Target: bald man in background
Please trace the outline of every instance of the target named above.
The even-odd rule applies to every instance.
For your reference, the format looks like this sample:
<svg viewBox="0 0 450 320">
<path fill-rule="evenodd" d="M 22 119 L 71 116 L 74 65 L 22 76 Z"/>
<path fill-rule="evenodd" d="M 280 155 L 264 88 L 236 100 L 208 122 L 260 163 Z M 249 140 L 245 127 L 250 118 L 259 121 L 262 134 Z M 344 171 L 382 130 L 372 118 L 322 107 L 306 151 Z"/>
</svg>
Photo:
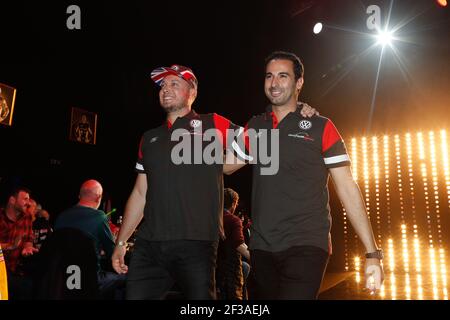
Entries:
<svg viewBox="0 0 450 320">
<path fill-rule="evenodd" d="M 80 189 L 79 198 L 79 202 L 73 207 L 66 210 L 60 214 L 55 223 L 55 230 L 66 228 L 72 228 L 80 230 L 94 240 L 97 257 L 97 266 L 99 287 L 100 295 L 105 298 L 120 298 L 120 291 L 124 290 L 126 277 L 125 275 L 112 272 L 108 272 L 101 269 L 100 261 L 101 257 L 101 250 L 105 252 L 105 257 L 109 262 L 115 245 L 111 231 L 108 224 L 108 219 L 104 212 L 98 209 L 102 200 L 103 189 L 100 183 L 95 180 L 88 180 L 83 183 Z"/>
</svg>

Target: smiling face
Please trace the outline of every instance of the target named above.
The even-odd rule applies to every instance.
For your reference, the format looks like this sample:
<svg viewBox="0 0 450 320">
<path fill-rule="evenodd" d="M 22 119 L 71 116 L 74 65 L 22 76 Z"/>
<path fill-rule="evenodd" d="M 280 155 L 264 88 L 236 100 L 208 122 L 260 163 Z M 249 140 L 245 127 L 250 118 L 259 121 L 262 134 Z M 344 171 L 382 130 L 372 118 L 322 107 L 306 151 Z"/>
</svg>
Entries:
<svg viewBox="0 0 450 320">
<path fill-rule="evenodd" d="M 303 84 L 303 77 L 295 81 L 294 67 L 293 62 L 289 60 L 279 59 L 274 59 L 269 62 L 266 67 L 265 86 L 265 94 L 273 106 L 277 106 L 296 105 L 299 93 Z"/>
<path fill-rule="evenodd" d="M 196 88 L 183 79 L 175 75 L 167 75 L 161 83 L 161 88 L 159 94 L 160 103 L 164 110 L 168 113 L 175 112 L 185 108 L 189 108 L 193 102 L 196 96 Z"/>
</svg>

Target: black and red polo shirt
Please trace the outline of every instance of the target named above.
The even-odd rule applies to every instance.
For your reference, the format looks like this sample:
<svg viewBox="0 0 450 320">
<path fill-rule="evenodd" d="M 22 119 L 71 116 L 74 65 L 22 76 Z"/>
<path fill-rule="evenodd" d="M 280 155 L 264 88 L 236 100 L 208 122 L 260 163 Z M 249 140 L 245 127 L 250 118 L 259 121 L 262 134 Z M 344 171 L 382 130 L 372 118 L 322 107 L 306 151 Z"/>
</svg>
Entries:
<svg viewBox="0 0 450 320">
<path fill-rule="evenodd" d="M 144 212 L 144 220 L 138 232 L 138 236 L 150 241 L 183 240 L 200 240 L 217 241 L 219 236 L 219 228 L 223 230 L 222 212 L 223 206 L 223 163 L 208 164 L 203 161 L 199 164 L 194 164 L 194 159 L 189 163 L 175 164 L 172 160 L 172 151 L 179 141 L 171 141 L 172 133 L 177 129 L 185 129 L 187 135 L 196 136 L 203 135 L 206 130 L 213 129 L 221 133 L 212 139 L 220 144 L 221 158 L 227 143 L 226 130 L 239 128 L 227 119 L 217 114 L 198 114 L 192 110 L 187 115 L 180 117 L 172 124 L 167 122 L 160 126 L 145 132 L 141 139 L 136 167 L 137 173 L 146 174 L 148 187 Z M 204 141 L 201 145 L 201 152 L 205 151 L 212 142 Z M 192 150 L 192 158 L 199 151 Z"/>
<path fill-rule="evenodd" d="M 331 244 L 330 235 L 331 221 L 328 190 L 327 186 L 329 175 L 328 168 L 351 165 L 343 140 L 331 120 L 321 116 L 306 118 L 301 115 L 299 106 L 279 123 L 270 105 L 264 113 L 252 118 L 247 125 L 247 129 L 255 129 L 256 133 L 263 129 L 279 129 L 279 171 L 273 175 L 261 175 L 261 168 L 265 166 L 258 160 L 253 168 L 252 205 L 252 239 L 250 243 L 250 248 L 275 252 L 284 250 L 293 246 L 308 245 L 319 247 L 331 253 Z"/>
</svg>

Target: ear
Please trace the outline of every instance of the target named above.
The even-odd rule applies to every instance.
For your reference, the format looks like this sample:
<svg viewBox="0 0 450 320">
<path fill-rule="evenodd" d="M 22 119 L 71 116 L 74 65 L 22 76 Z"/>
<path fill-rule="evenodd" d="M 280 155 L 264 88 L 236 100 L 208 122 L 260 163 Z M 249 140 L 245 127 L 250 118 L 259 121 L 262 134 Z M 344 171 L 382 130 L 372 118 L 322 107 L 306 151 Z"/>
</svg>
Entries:
<svg viewBox="0 0 450 320">
<path fill-rule="evenodd" d="M 299 92 L 300 91 L 303 85 L 304 81 L 303 77 L 302 77 L 298 79 L 296 83 L 296 88 Z"/>
<path fill-rule="evenodd" d="M 8 202 L 11 204 L 15 204 L 16 200 L 17 199 L 13 196 L 10 196 Z"/>
<path fill-rule="evenodd" d="M 191 87 L 190 90 L 190 97 L 192 101 L 196 101 L 195 100 L 197 96 L 197 89 L 195 87 Z"/>
</svg>

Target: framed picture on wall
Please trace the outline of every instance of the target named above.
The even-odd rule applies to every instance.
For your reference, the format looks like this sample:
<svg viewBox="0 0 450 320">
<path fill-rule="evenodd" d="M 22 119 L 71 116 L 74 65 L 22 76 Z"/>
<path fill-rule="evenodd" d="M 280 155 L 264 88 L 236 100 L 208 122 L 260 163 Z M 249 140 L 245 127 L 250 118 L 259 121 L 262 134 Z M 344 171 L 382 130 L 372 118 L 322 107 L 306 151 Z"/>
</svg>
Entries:
<svg viewBox="0 0 450 320">
<path fill-rule="evenodd" d="M 16 93 L 16 89 L 7 85 L 0 83 L 0 124 L 10 126 L 12 125 L 13 117 L 14 106 Z"/>
<path fill-rule="evenodd" d="M 70 132 L 69 136 L 69 140 L 85 144 L 96 145 L 97 118 L 97 114 L 92 112 L 77 108 L 72 108 L 71 113 Z"/>
</svg>

